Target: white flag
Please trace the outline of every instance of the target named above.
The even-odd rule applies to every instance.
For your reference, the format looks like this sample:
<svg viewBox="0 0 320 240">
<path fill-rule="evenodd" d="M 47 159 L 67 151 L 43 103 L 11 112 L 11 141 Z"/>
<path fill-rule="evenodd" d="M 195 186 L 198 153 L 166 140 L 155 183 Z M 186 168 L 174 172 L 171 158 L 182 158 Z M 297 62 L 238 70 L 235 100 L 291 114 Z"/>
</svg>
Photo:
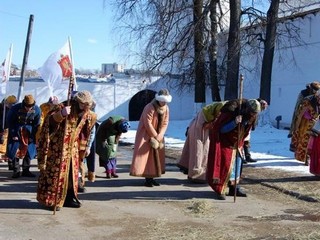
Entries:
<svg viewBox="0 0 320 240">
<path fill-rule="evenodd" d="M 53 90 L 64 88 L 68 89 L 67 88 L 70 78 L 73 74 L 74 70 L 73 69 L 69 42 L 67 41 L 62 48 L 50 55 L 42 67 L 38 69 L 38 71 L 43 80 L 48 83 L 49 88 L 51 93 L 53 93 Z"/>
<path fill-rule="evenodd" d="M 2 95 L 5 95 L 7 90 L 7 84 L 9 80 L 11 68 L 12 53 L 13 49 L 13 46 L 12 43 L 9 49 L 5 59 L 1 65 L 1 75 L 0 90 Z"/>
</svg>

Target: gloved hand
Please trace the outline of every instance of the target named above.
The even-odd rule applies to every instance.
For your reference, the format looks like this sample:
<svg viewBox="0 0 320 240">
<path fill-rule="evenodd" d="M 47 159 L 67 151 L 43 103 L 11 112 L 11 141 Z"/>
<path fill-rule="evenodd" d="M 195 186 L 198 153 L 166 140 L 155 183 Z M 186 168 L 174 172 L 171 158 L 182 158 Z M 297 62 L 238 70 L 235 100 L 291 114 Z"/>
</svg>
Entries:
<svg viewBox="0 0 320 240">
<path fill-rule="evenodd" d="M 87 157 L 90 153 L 91 152 L 89 147 L 87 147 L 85 151 L 85 157 Z"/>
<path fill-rule="evenodd" d="M 159 147 L 159 142 L 153 137 L 151 137 L 150 142 L 151 147 L 155 149 L 158 149 Z"/>
<path fill-rule="evenodd" d="M 71 110 L 71 106 L 65 106 L 61 111 L 62 116 L 64 116 L 64 117 L 70 114 Z"/>
<path fill-rule="evenodd" d="M 163 142 L 159 142 L 159 149 L 163 149 L 164 147 L 165 146 Z"/>
<path fill-rule="evenodd" d="M 237 117 L 236 115 L 235 122 L 237 124 L 238 124 L 242 122 L 242 115 L 238 115 Z"/>
</svg>

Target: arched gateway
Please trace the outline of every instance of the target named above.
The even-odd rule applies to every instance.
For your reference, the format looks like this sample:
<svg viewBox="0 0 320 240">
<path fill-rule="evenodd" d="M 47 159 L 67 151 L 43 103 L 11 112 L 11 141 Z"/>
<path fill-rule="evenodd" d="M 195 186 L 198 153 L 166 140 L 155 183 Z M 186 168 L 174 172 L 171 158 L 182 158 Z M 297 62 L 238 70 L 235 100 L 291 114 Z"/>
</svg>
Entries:
<svg viewBox="0 0 320 240">
<path fill-rule="evenodd" d="M 156 91 L 145 89 L 135 94 L 131 99 L 129 103 L 129 121 L 139 121 L 141 115 L 145 106 L 154 99 L 156 92 Z"/>
</svg>

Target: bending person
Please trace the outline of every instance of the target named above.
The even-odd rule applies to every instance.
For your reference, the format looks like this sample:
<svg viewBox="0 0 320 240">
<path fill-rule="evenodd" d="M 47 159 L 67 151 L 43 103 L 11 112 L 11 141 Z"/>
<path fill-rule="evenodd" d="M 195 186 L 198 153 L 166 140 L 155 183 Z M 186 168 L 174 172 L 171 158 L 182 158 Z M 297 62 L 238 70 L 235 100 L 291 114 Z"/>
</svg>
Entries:
<svg viewBox="0 0 320 240">
<path fill-rule="evenodd" d="M 226 102 L 215 102 L 202 108 L 202 109 L 192 121 L 188 127 L 187 136 L 182 152 L 179 163 L 177 165 L 180 169 L 184 173 L 188 174 L 188 178 L 191 182 L 200 183 L 206 183 L 206 179 L 207 161 L 209 149 L 209 129 L 211 129 L 216 118 L 220 114 L 220 110 Z"/>
<path fill-rule="evenodd" d="M 246 195 L 239 187 L 235 189 L 235 183 L 239 181 L 241 172 L 242 158 L 240 156 L 245 137 L 249 134 L 249 132 L 254 125 L 261 108 L 259 103 L 256 99 L 248 100 L 244 99 L 241 105 L 239 100 L 230 101 L 221 109 L 221 113 L 215 122 L 210 134 L 210 145 L 208 158 L 207 179 L 209 185 L 217 194 L 219 200 L 226 200 L 225 190 L 229 186 L 229 191 L 228 195 L 234 195 L 236 190 L 236 195 L 242 197 L 246 197 Z"/>
</svg>

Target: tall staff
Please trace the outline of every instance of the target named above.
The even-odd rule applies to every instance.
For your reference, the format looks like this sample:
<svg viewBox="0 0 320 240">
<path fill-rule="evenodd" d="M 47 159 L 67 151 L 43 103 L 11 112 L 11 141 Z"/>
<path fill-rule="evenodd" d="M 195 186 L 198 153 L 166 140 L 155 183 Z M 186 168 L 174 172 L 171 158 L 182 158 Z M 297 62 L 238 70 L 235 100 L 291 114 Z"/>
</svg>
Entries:
<svg viewBox="0 0 320 240">
<path fill-rule="evenodd" d="M 70 53 L 70 60 L 71 62 L 69 63 L 72 70 L 70 78 L 68 87 L 67 100 L 67 106 L 70 106 L 70 102 L 72 97 L 72 93 L 75 86 L 75 72 L 73 66 L 75 65 L 73 65 L 71 45 L 71 41 L 70 37 L 68 38 Z M 55 215 L 56 211 L 57 204 L 57 200 L 59 188 L 59 182 L 61 171 L 63 159 L 63 156 L 65 156 L 65 146 L 63 146 L 63 149 L 61 157 L 59 171 L 57 180 L 56 185 L 56 192 L 54 208 L 53 215 Z M 67 114 L 65 122 L 64 135 L 65 136 L 67 132 L 67 128 L 68 116 Z"/>
<path fill-rule="evenodd" d="M 57 200 L 59 191 L 59 182 L 61 171 L 62 164 L 63 160 L 63 156 L 65 156 L 65 147 L 64 145 L 61 157 L 59 170 L 58 177 L 56 183 L 56 193 L 54 207 L 53 215 L 55 215 L 56 211 L 57 204 Z M 73 89 L 74 85 L 74 78 L 72 75 L 70 78 L 68 90 L 67 101 L 67 106 L 70 106 L 70 103 Z M 67 114 L 65 122 L 64 135 L 65 137 L 67 130 L 67 126 L 68 116 Z"/>
<path fill-rule="evenodd" d="M 235 187 L 234 196 L 234 202 L 236 202 L 237 187 L 238 163 L 238 159 L 240 156 L 239 150 L 240 142 L 240 136 L 241 126 L 241 122 L 239 122 L 237 128 L 238 126 L 237 137 L 237 146 L 235 164 L 235 180 L 234 189 Z M 243 97 L 243 81 L 244 79 L 242 74 L 240 74 L 239 85 L 239 102 L 238 115 L 242 114 L 241 113 L 241 108 Z"/>
</svg>

